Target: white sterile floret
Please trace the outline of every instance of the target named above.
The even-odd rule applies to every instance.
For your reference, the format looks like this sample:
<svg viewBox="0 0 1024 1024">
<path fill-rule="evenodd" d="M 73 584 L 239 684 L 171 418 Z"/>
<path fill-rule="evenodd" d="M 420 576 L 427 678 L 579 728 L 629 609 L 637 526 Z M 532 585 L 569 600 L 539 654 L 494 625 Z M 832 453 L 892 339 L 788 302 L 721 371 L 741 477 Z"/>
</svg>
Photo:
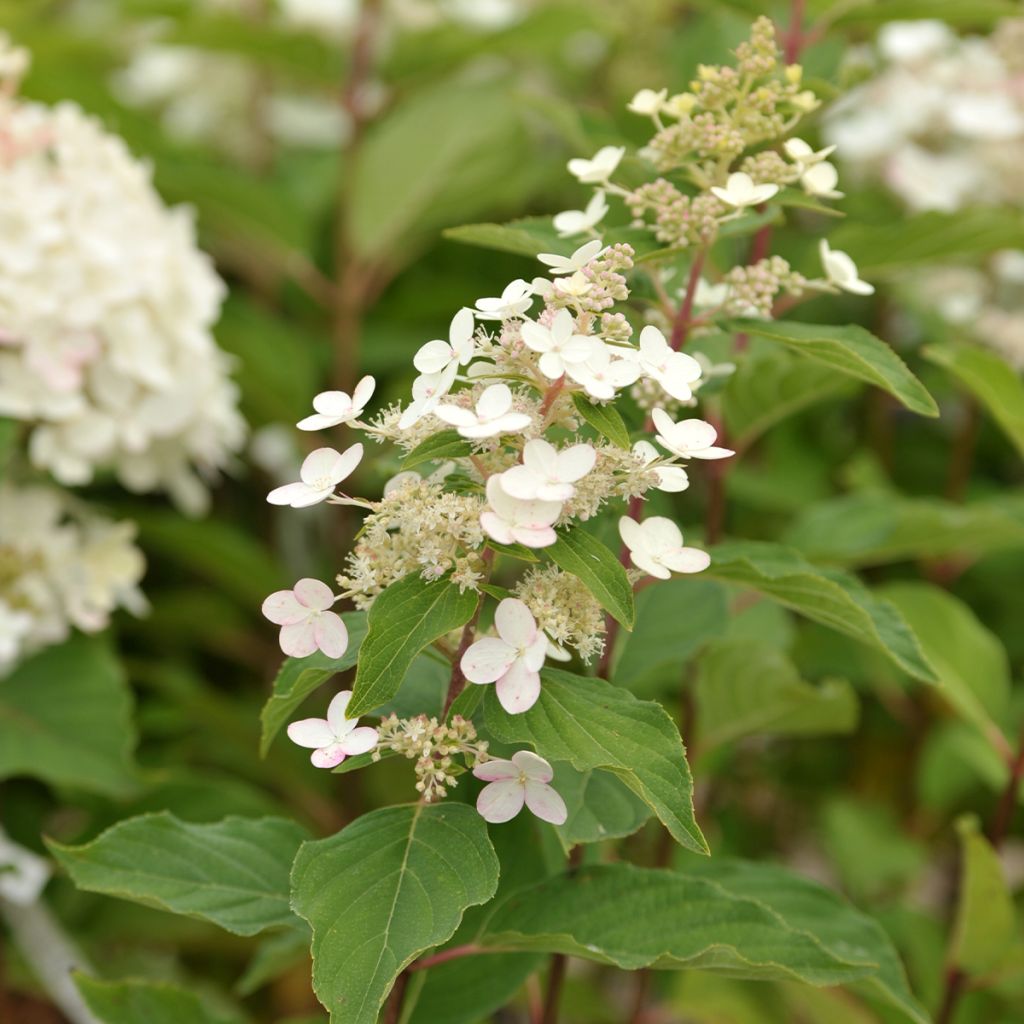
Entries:
<svg viewBox="0 0 1024 1024">
<path fill-rule="evenodd" d="M 431 374 L 422 374 L 414 379 L 412 387 L 412 400 L 402 413 L 397 426 L 403 430 L 412 426 L 426 415 L 434 411 L 440 402 L 448 393 L 454 381 L 454 375 L 448 376 L 442 372 Z"/>
<path fill-rule="evenodd" d="M 511 468 L 500 475 L 502 489 L 511 496 L 522 500 L 565 501 L 575 495 L 574 483 L 588 474 L 595 466 L 597 454 L 590 444 L 579 444 L 560 451 L 545 440 L 539 438 L 529 441 L 523 448 L 523 463 Z"/>
<path fill-rule="evenodd" d="M 478 397 L 474 410 L 451 404 L 440 404 L 435 411 L 435 416 L 456 427 L 461 436 L 471 439 L 483 439 L 507 433 L 517 433 L 529 426 L 532 421 L 529 414 L 512 412 L 513 396 L 507 384 L 499 383 L 487 387 Z"/>
<path fill-rule="evenodd" d="M 591 230 L 606 216 L 609 210 L 604 191 L 598 188 L 584 210 L 568 210 L 555 215 L 553 219 L 553 225 L 561 238 L 568 238 Z"/>
<path fill-rule="evenodd" d="M 353 472 L 363 456 L 363 445 L 358 443 L 351 446 L 342 453 L 328 447 L 318 449 L 308 455 L 302 464 L 300 471 L 300 481 L 284 485 L 275 489 L 268 494 L 267 501 L 272 504 L 298 508 L 310 506 L 324 501 L 334 493 L 336 487 Z"/>
<path fill-rule="evenodd" d="M 639 349 L 630 353 L 630 357 L 636 360 L 644 374 L 657 382 L 667 394 L 680 401 L 689 401 L 694 393 L 690 387 L 700 379 L 702 372 L 701 364 L 689 354 L 673 350 L 660 330 L 652 325 L 646 325 L 639 335 Z"/>
<path fill-rule="evenodd" d="M 659 464 L 663 458 L 652 443 L 640 439 L 632 447 L 632 453 L 640 459 L 645 467 L 650 467 L 658 477 L 657 489 L 667 493 L 680 492 L 687 489 L 689 485 L 688 473 L 682 467 L 671 464 Z"/>
<path fill-rule="evenodd" d="M 821 239 L 819 249 L 824 271 L 829 282 L 842 290 L 859 295 L 870 295 L 874 293 L 874 286 L 860 279 L 856 265 L 848 254 L 840 250 L 834 250 L 830 248 L 826 239 Z"/>
<path fill-rule="evenodd" d="M 271 622 L 281 626 L 279 644 L 284 654 L 293 657 L 305 657 L 319 650 L 330 658 L 341 658 L 348 646 L 347 627 L 339 615 L 330 610 L 337 599 L 328 585 L 316 579 L 305 578 L 298 581 L 293 589 L 277 591 L 266 598 L 262 606 L 262 614 Z"/>
<path fill-rule="evenodd" d="M 786 140 L 783 147 L 786 154 L 798 167 L 802 171 L 827 159 L 836 149 L 836 145 L 830 145 L 816 152 L 807 142 L 802 139 L 794 137 Z"/>
<path fill-rule="evenodd" d="M 488 823 L 497 824 L 507 822 L 516 816 L 525 804 L 536 817 L 556 825 L 564 824 L 568 816 L 566 805 L 561 797 L 549 784 L 553 777 L 553 771 L 549 762 L 532 752 L 523 750 L 513 754 L 511 760 L 491 759 L 473 768 L 474 776 L 489 783 L 479 794 L 476 805 L 478 812 Z"/>
<path fill-rule="evenodd" d="M 453 318 L 449 328 L 449 338 L 447 342 L 439 339 L 428 342 L 419 349 L 413 359 L 413 365 L 424 376 L 440 375 L 442 388 L 448 389 L 454 381 L 460 367 L 468 365 L 472 360 L 474 353 L 475 318 L 472 310 L 463 307 Z"/>
<path fill-rule="evenodd" d="M 570 173 L 579 181 L 584 184 L 606 184 L 611 175 L 615 172 L 625 152 L 625 147 L 606 146 L 601 148 L 591 159 L 574 158 L 568 161 L 567 167 Z"/>
<path fill-rule="evenodd" d="M 802 186 L 808 195 L 824 198 L 833 199 L 843 198 L 844 194 L 836 188 L 839 179 L 838 170 L 831 162 L 823 161 L 811 165 L 802 172 L 800 180 Z"/>
<path fill-rule="evenodd" d="M 577 248 L 570 257 L 566 257 L 551 253 L 540 253 L 536 258 L 550 268 L 548 273 L 553 276 L 570 276 L 582 270 L 589 263 L 600 256 L 604 249 L 603 242 L 599 239 L 594 239 Z"/>
<path fill-rule="evenodd" d="M 496 475 L 487 478 L 486 493 L 489 508 L 480 514 L 480 524 L 486 534 L 498 543 L 509 544 L 518 543 L 531 548 L 544 548 L 556 542 L 557 536 L 552 526 L 562 511 L 562 502 L 534 500 L 525 501 L 509 495 L 501 486 L 500 477 Z"/>
<path fill-rule="evenodd" d="M 352 698 L 352 691 L 344 691 L 337 694 L 328 705 L 326 718 L 310 718 L 291 723 L 287 729 L 288 736 L 297 745 L 307 748 L 314 748 L 311 761 L 314 766 L 327 769 L 335 767 L 348 757 L 369 752 L 378 744 L 379 732 L 373 727 L 358 727 L 358 720 L 346 717 L 347 708 Z"/>
<path fill-rule="evenodd" d="M 715 186 L 710 189 L 711 193 L 723 202 L 738 209 L 761 204 L 769 200 L 778 193 L 780 187 L 776 184 L 765 184 L 755 185 L 751 177 L 743 172 L 736 172 L 729 175 L 726 188 Z"/>
<path fill-rule="evenodd" d="M 591 338 L 576 333 L 576 323 L 570 311 L 563 308 L 558 311 L 552 319 L 549 327 L 530 321 L 524 321 L 521 330 L 522 341 L 531 350 L 541 354 L 538 364 L 542 373 L 550 380 L 556 380 L 565 375 L 567 364 L 585 362 L 591 353 Z"/>
<path fill-rule="evenodd" d="M 713 284 L 701 277 L 698 281 L 694 294 L 693 304 L 695 309 L 707 309 L 720 307 L 726 302 L 729 296 L 730 288 L 727 282 L 721 282 Z"/>
<path fill-rule="evenodd" d="M 577 271 L 568 276 L 556 278 L 553 283 L 553 292 L 571 300 L 581 298 L 589 293 L 593 288 L 593 282 L 581 272 Z"/>
<path fill-rule="evenodd" d="M 498 637 L 485 637 L 470 646 L 461 659 L 460 666 L 463 673 L 470 682 L 478 684 L 495 683 L 496 695 L 503 708 L 510 714 L 522 713 L 532 707 L 540 693 L 540 670 L 544 663 L 549 642 L 545 633 L 539 629 L 528 607 L 520 599 L 506 598 L 499 603 L 495 613 L 495 625 Z"/>
<path fill-rule="evenodd" d="M 603 400 L 609 400 L 615 397 L 617 391 L 636 382 L 642 372 L 639 365 L 633 358 L 614 358 L 612 348 L 599 339 L 592 337 L 590 353 L 584 362 L 566 364 L 566 373 L 575 381 L 580 384 L 591 397 Z"/>
<path fill-rule="evenodd" d="M 709 460 L 725 458 L 735 454 L 732 450 L 715 446 L 717 431 L 711 424 L 699 419 L 691 418 L 676 422 L 662 409 L 656 408 L 651 415 L 657 432 L 656 439 L 667 450 L 683 458 L 695 458 Z"/>
<path fill-rule="evenodd" d="M 504 288 L 501 297 L 486 297 L 478 299 L 475 305 L 477 318 L 481 320 L 503 320 L 521 317 L 532 305 L 534 294 L 531 284 L 521 279 L 515 279 Z"/>
<path fill-rule="evenodd" d="M 326 429 L 358 419 L 362 414 L 375 389 L 375 379 L 371 376 L 365 376 L 357 384 L 351 396 L 342 391 L 329 391 L 318 394 L 313 401 L 313 406 L 316 412 L 300 421 L 297 425 L 299 429 L 307 431 Z"/>
<path fill-rule="evenodd" d="M 653 117 L 659 114 L 664 108 L 667 100 L 668 92 L 667 87 L 657 91 L 646 88 L 638 91 L 627 105 L 627 109 L 639 115 Z"/>
<path fill-rule="evenodd" d="M 640 522 L 625 516 L 619 519 L 619 532 L 634 565 L 649 575 L 662 579 L 668 579 L 673 572 L 684 573 L 694 573 L 704 571 L 710 564 L 710 556 L 702 550 L 683 546 L 683 535 L 676 523 L 664 517 L 651 517 Z"/>
</svg>

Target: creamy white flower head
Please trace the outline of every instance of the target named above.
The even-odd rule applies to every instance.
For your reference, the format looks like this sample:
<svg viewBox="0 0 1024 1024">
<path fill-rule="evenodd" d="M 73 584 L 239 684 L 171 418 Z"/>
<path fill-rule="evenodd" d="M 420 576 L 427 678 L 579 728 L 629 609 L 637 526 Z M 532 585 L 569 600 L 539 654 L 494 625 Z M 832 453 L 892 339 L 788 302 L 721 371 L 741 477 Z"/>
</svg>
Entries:
<svg viewBox="0 0 1024 1024">
<path fill-rule="evenodd" d="M 548 273 L 553 276 L 567 276 L 572 275 L 580 271 L 589 263 L 600 256 L 604 249 L 603 242 L 599 239 L 594 239 L 577 248 L 570 257 L 549 253 L 540 253 L 536 258 L 550 268 Z"/>
<path fill-rule="evenodd" d="M 439 403 L 448 393 L 454 381 L 454 374 L 447 375 L 443 373 L 422 374 L 415 379 L 412 386 L 412 400 L 403 412 L 398 423 L 399 428 L 404 430 L 412 426 L 424 416 L 436 410 Z"/>
<path fill-rule="evenodd" d="M 336 487 L 353 472 L 363 456 L 363 445 L 357 442 L 342 453 L 327 447 L 318 449 L 308 455 L 302 464 L 300 471 L 300 481 L 284 485 L 275 489 L 268 494 L 267 501 L 272 504 L 298 508 L 310 506 L 324 501 L 334 493 Z"/>
<path fill-rule="evenodd" d="M 635 566 L 650 575 L 662 579 L 668 579 L 674 573 L 696 573 L 705 570 L 710 564 L 710 556 L 700 549 L 684 547 L 682 533 L 676 523 L 664 517 L 651 517 L 640 522 L 625 516 L 619 519 L 619 533 L 629 552 L 631 560 Z"/>
<path fill-rule="evenodd" d="M 371 376 L 364 376 L 357 384 L 351 396 L 342 391 L 329 391 L 318 394 L 313 400 L 314 414 L 303 419 L 297 425 L 299 429 L 307 431 L 326 429 L 358 419 L 362 414 L 375 389 L 375 379 Z"/>
<path fill-rule="evenodd" d="M 529 414 L 512 412 L 513 396 L 509 387 L 504 382 L 488 386 L 480 395 L 473 410 L 450 404 L 440 404 L 435 411 L 437 417 L 457 428 L 460 435 L 472 439 L 481 439 L 524 430 L 532 421 Z"/>
<path fill-rule="evenodd" d="M 531 284 L 521 279 L 515 279 L 506 286 L 500 297 L 487 297 L 476 300 L 476 317 L 481 320 L 504 320 L 520 317 L 527 312 L 533 302 L 534 292 Z"/>
<path fill-rule="evenodd" d="M 552 318 L 550 328 L 531 321 L 524 321 L 521 330 L 521 339 L 530 350 L 541 354 L 538 364 L 541 371 L 549 380 L 556 380 L 564 376 L 567 364 L 584 362 L 591 355 L 591 338 L 576 333 L 576 321 L 568 309 L 562 308 Z"/>
<path fill-rule="evenodd" d="M 591 397 L 603 400 L 611 400 L 619 389 L 634 384 L 641 374 L 640 365 L 632 358 L 614 358 L 612 348 L 599 339 L 592 337 L 590 354 L 584 362 L 566 363 L 566 373 L 575 381 L 580 384 Z"/>
<path fill-rule="evenodd" d="M 640 367 L 644 375 L 656 381 L 666 393 L 680 401 L 689 401 L 694 393 L 690 387 L 700 380 L 702 369 L 700 365 L 691 355 L 672 349 L 661 331 L 653 325 L 646 325 L 640 333 L 638 350 L 627 350 Z"/>
<path fill-rule="evenodd" d="M 470 363 L 474 355 L 475 318 L 472 310 L 465 307 L 456 313 L 451 322 L 449 330 L 449 342 L 438 339 L 428 342 L 419 349 L 413 360 L 414 366 L 420 374 L 429 377 L 439 374 L 441 387 L 446 391 L 450 388 L 460 368 Z"/>
<path fill-rule="evenodd" d="M 653 117 L 660 113 L 664 108 L 667 100 L 668 92 L 667 87 L 657 91 L 646 88 L 638 91 L 627 105 L 627 109 L 639 115 Z"/>
<path fill-rule="evenodd" d="M 538 499 L 542 501 L 567 501 L 575 492 L 574 483 L 588 474 L 595 466 L 597 454 L 591 445 L 583 443 L 559 451 L 544 439 L 538 438 L 530 441 L 523 448 L 523 463 L 513 467 L 500 474 L 501 488 L 512 497 L 527 501 Z"/>
<path fill-rule="evenodd" d="M 592 230 L 607 214 L 609 210 L 604 191 L 598 188 L 584 210 L 568 210 L 555 215 L 553 219 L 553 225 L 561 238 L 568 238 Z"/>
<path fill-rule="evenodd" d="M 826 160 L 809 165 L 801 174 L 800 181 L 805 192 L 809 195 L 822 198 L 835 199 L 843 198 L 844 193 L 835 189 L 839 179 L 838 171 L 834 165 Z"/>
<path fill-rule="evenodd" d="M 625 153 L 625 147 L 604 146 L 590 159 L 574 158 L 566 164 L 570 174 L 583 184 L 606 184 L 611 176 L 615 171 Z"/>
<path fill-rule="evenodd" d="M 358 719 L 346 718 L 346 711 L 352 697 L 352 691 L 342 691 L 333 698 L 328 707 L 326 718 L 310 718 L 291 723 L 286 730 L 289 738 L 300 747 L 314 748 L 310 760 L 315 767 L 328 769 L 337 766 L 347 757 L 367 753 L 376 746 L 379 738 L 377 730 L 370 727 L 358 727 Z"/>
<path fill-rule="evenodd" d="M 532 707 L 541 692 L 540 671 L 544 662 L 548 646 L 548 637 L 538 626 L 526 603 L 514 598 L 506 598 L 499 603 L 494 617 L 498 637 L 486 637 L 474 643 L 467 649 L 460 662 L 461 671 L 470 682 L 478 684 L 495 683 L 497 697 L 503 708 L 510 714 L 522 713 Z"/>
<path fill-rule="evenodd" d="M 663 409 L 657 408 L 652 411 L 652 419 L 657 431 L 656 439 L 667 450 L 683 458 L 696 458 L 706 460 L 714 460 L 728 457 L 735 454 L 732 450 L 715 446 L 717 431 L 710 423 L 696 418 L 689 418 L 676 423 Z"/>
<path fill-rule="evenodd" d="M 840 250 L 831 250 L 826 239 L 820 239 L 819 249 L 822 263 L 828 281 L 840 289 L 854 294 L 863 295 L 873 294 L 875 288 L 870 284 L 860 279 L 856 265 L 848 254 Z"/>
<path fill-rule="evenodd" d="M 776 184 L 765 184 L 755 185 L 751 177 L 743 172 L 734 172 L 728 176 L 726 188 L 715 186 L 709 190 L 723 202 L 738 209 L 761 204 L 769 200 L 778 193 L 780 187 Z"/>
<path fill-rule="evenodd" d="M 480 524 L 486 534 L 498 543 L 509 544 L 518 543 L 531 548 L 544 548 L 556 542 L 557 535 L 552 527 L 562 510 L 561 502 L 534 500 L 526 501 L 515 498 L 507 493 L 501 485 L 499 476 L 495 475 L 488 478 L 486 486 L 486 494 L 489 506 L 480 516 Z"/>
<path fill-rule="evenodd" d="M 348 646 L 348 631 L 341 617 L 331 609 L 336 599 L 330 587 L 321 581 L 310 578 L 303 578 L 297 582 L 292 590 L 282 590 L 269 595 L 263 602 L 262 613 L 269 621 L 280 626 L 279 645 L 286 655 L 299 658 L 305 657 L 319 650 L 331 658 L 341 658 Z"/>
<path fill-rule="evenodd" d="M 566 805 L 560 796 L 549 784 L 553 777 L 553 770 L 546 760 L 531 752 L 523 750 L 512 755 L 511 760 L 491 759 L 473 768 L 474 776 L 489 783 L 480 793 L 476 805 L 478 811 L 485 820 L 493 824 L 504 823 L 515 817 L 525 804 L 536 817 L 556 825 L 564 824 L 568 816 Z"/>
<path fill-rule="evenodd" d="M 655 464 L 661 462 L 662 457 L 653 444 L 644 440 L 639 440 L 632 446 L 632 451 L 641 461 L 645 467 L 652 467 L 658 478 L 657 489 L 667 493 L 676 493 L 687 489 L 689 485 L 688 473 L 682 467 L 670 464 Z"/>
<path fill-rule="evenodd" d="M 795 137 L 786 140 L 783 147 L 786 154 L 801 170 L 806 170 L 807 168 L 823 161 L 837 149 L 836 145 L 830 145 L 818 151 L 814 150 L 805 140 Z"/>
</svg>

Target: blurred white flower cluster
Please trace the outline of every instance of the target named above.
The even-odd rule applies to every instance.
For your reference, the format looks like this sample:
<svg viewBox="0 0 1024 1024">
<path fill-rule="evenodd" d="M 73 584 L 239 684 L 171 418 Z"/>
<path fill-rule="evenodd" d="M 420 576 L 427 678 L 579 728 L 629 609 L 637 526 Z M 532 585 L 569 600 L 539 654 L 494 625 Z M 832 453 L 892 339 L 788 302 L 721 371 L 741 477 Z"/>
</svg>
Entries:
<svg viewBox="0 0 1024 1024">
<path fill-rule="evenodd" d="M 145 568 L 144 558 L 134 544 L 135 525 L 127 522 L 117 523 L 89 512 L 83 504 L 59 489 L 43 486 L 17 488 L 0 484 L 0 676 L 33 650 L 65 640 L 73 627 L 91 633 L 106 628 L 111 612 L 120 605 L 138 613 L 145 609 L 145 601 L 137 587 Z"/>
<path fill-rule="evenodd" d="M 113 470 L 124 487 L 137 492 L 166 489 L 182 507 L 195 512 L 203 509 L 207 494 L 201 478 L 214 475 L 242 443 L 244 431 L 227 357 L 218 349 L 211 332 L 226 290 L 207 257 L 197 249 L 190 210 L 165 208 L 152 186 L 149 167 L 133 158 L 123 143 L 70 102 L 52 108 L 16 98 L 17 79 L 28 59 L 0 37 L 0 300 L 0 414 L 29 423 L 28 446 L 31 462 L 68 486 L 89 483 L 98 471 Z"/>
</svg>

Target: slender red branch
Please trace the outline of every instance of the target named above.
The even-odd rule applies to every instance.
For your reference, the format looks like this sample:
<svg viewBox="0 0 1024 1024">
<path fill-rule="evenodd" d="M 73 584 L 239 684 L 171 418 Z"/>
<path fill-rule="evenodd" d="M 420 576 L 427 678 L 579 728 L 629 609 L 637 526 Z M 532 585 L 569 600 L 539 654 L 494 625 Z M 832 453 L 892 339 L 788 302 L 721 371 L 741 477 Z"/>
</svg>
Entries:
<svg viewBox="0 0 1024 1024">
<path fill-rule="evenodd" d="M 796 62 L 806 41 L 803 32 L 803 22 L 805 10 L 805 0 L 792 0 L 791 4 L 789 29 L 785 36 L 784 47 L 784 59 L 788 65 Z"/>
<path fill-rule="evenodd" d="M 677 314 L 673 322 L 670 343 L 673 350 L 679 350 L 685 345 L 692 325 L 692 315 L 696 292 L 706 256 L 706 250 L 702 249 L 696 253 L 690 268 L 685 294 Z"/>
<path fill-rule="evenodd" d="M 461 666 L 462 658 L 472 643 L 479 618 L 486 595 L 482 590 L 476 608 L 471 618 L 466 624 L 463 630 L 458 647 L 453 658 L 452 670 L 445 702 L 442 713 L 442 721 L 446 718 L 453 703 L 465 687 L 466 683 L 466 678 Z M 486 567 L 494 558 L 494 551 L 487 547 L 484 552 L 483 559 Z"/>
<path fill-rule="evenodd" d="M 475 944 L 471 943 L 451 948 L 418 960 L 409 966 L 407 970 L 413 972 L 429 969 L 440 964 L 468 956 L 499 951 L 486 949 Z"/>
<path fill-rule="evenodd" d="M 558 1020 L 560 999 L 566 973 L 568 957 L 563 954 L 554 954 L 551 959 L 540 1024 L 557 1024 Z M 583 850 L 582 846 L 577 845 L 570 850 L 569 854 L 567 871 L 570 876 L 576 872 L 582 862 Z"/>
</svg>

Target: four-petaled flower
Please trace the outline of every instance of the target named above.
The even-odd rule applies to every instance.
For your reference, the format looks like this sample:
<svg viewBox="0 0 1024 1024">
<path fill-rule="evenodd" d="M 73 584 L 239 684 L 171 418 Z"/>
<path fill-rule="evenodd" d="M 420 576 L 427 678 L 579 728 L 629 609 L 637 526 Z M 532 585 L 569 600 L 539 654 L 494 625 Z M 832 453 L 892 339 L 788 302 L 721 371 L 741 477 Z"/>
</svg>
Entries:
<svg viewBox="0 0 1024 1024">
<path fill-rule="evenodd" d="M 564 376 L 567 364 L 585 362 L 591 353 L 592 343 L 590 338 L 576 333 L 576 323 L 570 311 L 563 308 L 554 315 L 549 328 L 532 321 L 524 321 L 521 328 L 521 339 L 532 351 L 540 353 L 539 368 L 548 379 L 557 380 Z"/>
<path fill-rule="evenodd" d="M 574 158 L 568 162 L 567 167 L 570 173 L 580 182 L 584 184 L 606 184 L 618 165 L 625 153 L 625 147 L 604 146 L 590 159 Z"/>
<path fill-rule="evenodd" d="M 801 172 L 814 165 L 825 161 L 836 149 L 836 145 L 831 145 L 816 152 L 805 140 L 794 137 L 784 143 L 784 151 L 794 162 Z"/>
<path fill-rule="evenodd" d="M 801 184 L 808 195 L 830 199 L 839 199 L 844 197 L 844 193 L 836 189 L 839 178 L 838 171 L 832 163 L 825 161 L 814 164 L 801 173 Z"/>
<path fill-rule="evenodd" d="M 659 490 L 668 493 L 680 492 L 688 488 L 689 484 L 688 474 L 682 467 L 670 464 L 660 464 L 661 456 L 653 444 L 644 440 L 638 440 L 632 447 L 633 454 L 639 458 L 645 467 L 650 467 L 657 476 L 658 482 L 655 486 Z"/>
<path fill-rule="evenodd" d="M 325 719 L 311 718 L 291 723 L 287 729 L 288 736 L 297 745 L 308 748 L 315 748 L 311 757 L 312 764 L 319 768 L 332 768 L 344 761 L 346 757 L 367 753 L 375 747 L 379 738 L 377 730 L 371 727 L 357 727 L 358 719 L 346 718 L 346 711 L 352 696 L 352 691 L 342 691 L 333 698 L 329 705 Z"/>
<path fill-rule="evenodd" d="M 548 647 L 547 635 L 538 628 L 532 614 L 523 601 L 506 597 L 497 607 L 494 621 L 498 636 L 479 639 L 467 649 L 460 662 L 461 671 L 469 681 L 476 684 L 494 683 L 498 699 L 504 709 L 511 714 L 523 713 L 534 705 L 540 693 L 540 670 L 543 665 Z"/>
<path fill-rule="evenodd" d="M 336 599 L 329 585 L 315 579 L 303 578 L 298 581 L 292 590 L 282 590 L 269 595 L 263 602 L 262 613 L 270 622 L 281 626 L 279 641 L 282 652 L 291 657 L 306 657 L 318 649 L 331 658 L 343 657 L 348 645 L 348 631 L 341 617 L 331 609 Z"/>
<path fill-rule="evenodd" d="M 584 388 L 591 397 L 606 400 L 614 398 L 618 389 L 635 383 L 641 373 L 640 367 L 632 358 L 613 358 L 613 349 L 598 339 L 592 337 L 590 353 L 585 361 L 566 364 L 566 373 Z"/>
<path fill-rule="evenodd" d="M 461 436 L 472 439 L 479 439 L 497 436 L 504 433 L 515 433 L 523 430 L 532 422 L 529 414 L 512 412 L 513 398 L 511 390 L 505 383 L 490 385 L 480 395 L 473 410 L 450 404 L 439 405 L 434 412 L 439 418 L 456 427 Z"/>
<path fill-rule="evenodd" d="M 500 297 L 487 297 L 478 299 L 476 303 L 476 318 L 483 320 L 504 320 L 522 316 L 532 304 L 534 296 L 532 285 L 521 279 L 515 279 L 506 286 Z"/>
<path fill-rule="evenodd" d="M 856 265 L 848 254 L 840 250 L 834 250 L 830 248 L 826 239 L 821 239 L 819 249 L 822 262 L 828 281 L 840 289 L 857 295 L 869 295 L 874 293 L 874 286 L 860 279 Z"/>
<path fill-rule="evenodd" d="M 603 250 L 603 242 L 599 239 L 594 239 L 577 248 L 570 257 L 566 257 L 551 253 L 540 253 L 537 258 L 541 262 L 550 268 L 548 272 L 552 276 L 570 276 L 583 270 L 586 265 L 599 256 Z"/>
<path fill-rule="evenodd" d="M 660 330 L 651 324 L 642 329 L 639 339 L 639 350 L 632 351 L 629 357 L 637 361 L 644 374 L 657 382 L 667 394 L 680 401 L 689 401 L 693 394 L 690 386 L 698 381 L 702 374 L 702 367 L 696 359 L 685 353 L 673 350 Z"/>
<path fill-rule="evenodd" d="M 277 487 L 267 495 L 267 502 L 276 505 L 287 505 L 297 509 L 322 502 L 331 496 L 338 484 L 348 477 L 360 462 L 363 454 L 363 444 L 357 443 L 340 453 L 329 447 L 317 449 L 306 457 L 300 469 L 300 481 Z"/>
<path fill-rule="evenodd" d="M 558 537 L 552 527 L 561 512 L 562 506 L 560 502 L 534 500 L 526 501 L 512 497 L 502 488 L 499 476 L 488 477 L 486 488 L 486 496 L 490 507 L 480 514 L 480 524 L 486 534 L 499 543 L 508 544 L 519 543 L 531 548 L 541 548 L 554 544 Z"/>
<path fill-rule="evenodd" d="M 560 238 L 566 238 L 583 233 L 592 229 L 605 217 L 609 210 L 604 191 L 598 188 L 584 210 L 567 210 L 555 215 L 553 219 L 553 225 Z"/>
<path fill-rule="evenodd" d="M 554 775 L 550 763 L 534 753 L 524 750 L 512 755 L 511 760 L 491 759 L 473 768 L 474 776 L 489 783 L 479 794 L 476 806 L 478 811 L 485 820 L 494 824 L 506 822 L 515 817 L 525 804 L 534 815 L 543 820 L 556 825 L 564 824 L 568 816 L 567 808 L 562 798 L 549 784 Z"/>
<path fill-rule="evenodd" d="M 647 88 L 638 91 L 627 105 L 627 109 L 634 113 L 644 116 L 654 117 L 660 113 L 666 105 L 668 93 L 667 87 L 657 91 Z"/>
<path fill-rule="evenodd" d="M 705 570 L 710 565 L 710 556 L 700 549 L 683 546 L 683 534 L 676 523 L 664 517 L 650 517 L 641 522 L 625 516 L 619 519 L 619 534 L 628 551 L 634 566 L 654 577 L 667 580 L 673 572 L 684 573 L 696 573 Z"/>
<path fill-rule="evenodd" d="M 313 401 L 315 413 L 301 420 L 297 425 L 299 429 L 306 431 L 326 429 L 355 420 L 360 416 L 371 398 L 375 388 L 375 379 L 371 376 L 364 376 L 357 384 L 351 396 L 342 391 L 329 391 L 318 394 Z"/>
<path fill-rule="evenodd" d="M 735 172 L 728 176 L 726 187 L 713 187 L 709 190 L 721 201 L 738 209 L 761 204 L 776 196 L 780 187 L 776 184 L 764 184 L 756 185 L 748 174 L 741 172 Z"/>
<path fill-rule="evenodd" d="M 736 454 L 732 450 L 716 446 L 717 431 L 711 424 L 699 419 L 691 418 L 676 422 L 662 409 L 655 409 L 652 413 L 652 419 L 657 431 L 656 439 L 667 450 L 683 458 L 695 458 L 709 460 L 725 458 Z"/>
<path fill-rule="evenodd" d="M 426 343 L 417 352 L 413 360 L 414 367 L 424 376 L 440 375 L 439 385 L 446 392 L 454 381 L 460 366 L 466 366 L 471 360 L 474 353 L 474 344 L 475 318 L 472 310 L 463 307 L 453 318 L 449 328 L 449 341 L 438 339 Z"/>
<path fill-rule="evenodd" d="M 530 441 L 523 447 L 523 464 L 512 467 L 500 475 L 502 489 L 514 498 L 527 501 L 538 499 L 542 501 L 567 501 L 575 492 L 574 483 L 588 474 L 596 463 L 596 452 L 590 444 L 579 444 L 560 451 L 544 439 L 537 438 Z"/>
</svg>

